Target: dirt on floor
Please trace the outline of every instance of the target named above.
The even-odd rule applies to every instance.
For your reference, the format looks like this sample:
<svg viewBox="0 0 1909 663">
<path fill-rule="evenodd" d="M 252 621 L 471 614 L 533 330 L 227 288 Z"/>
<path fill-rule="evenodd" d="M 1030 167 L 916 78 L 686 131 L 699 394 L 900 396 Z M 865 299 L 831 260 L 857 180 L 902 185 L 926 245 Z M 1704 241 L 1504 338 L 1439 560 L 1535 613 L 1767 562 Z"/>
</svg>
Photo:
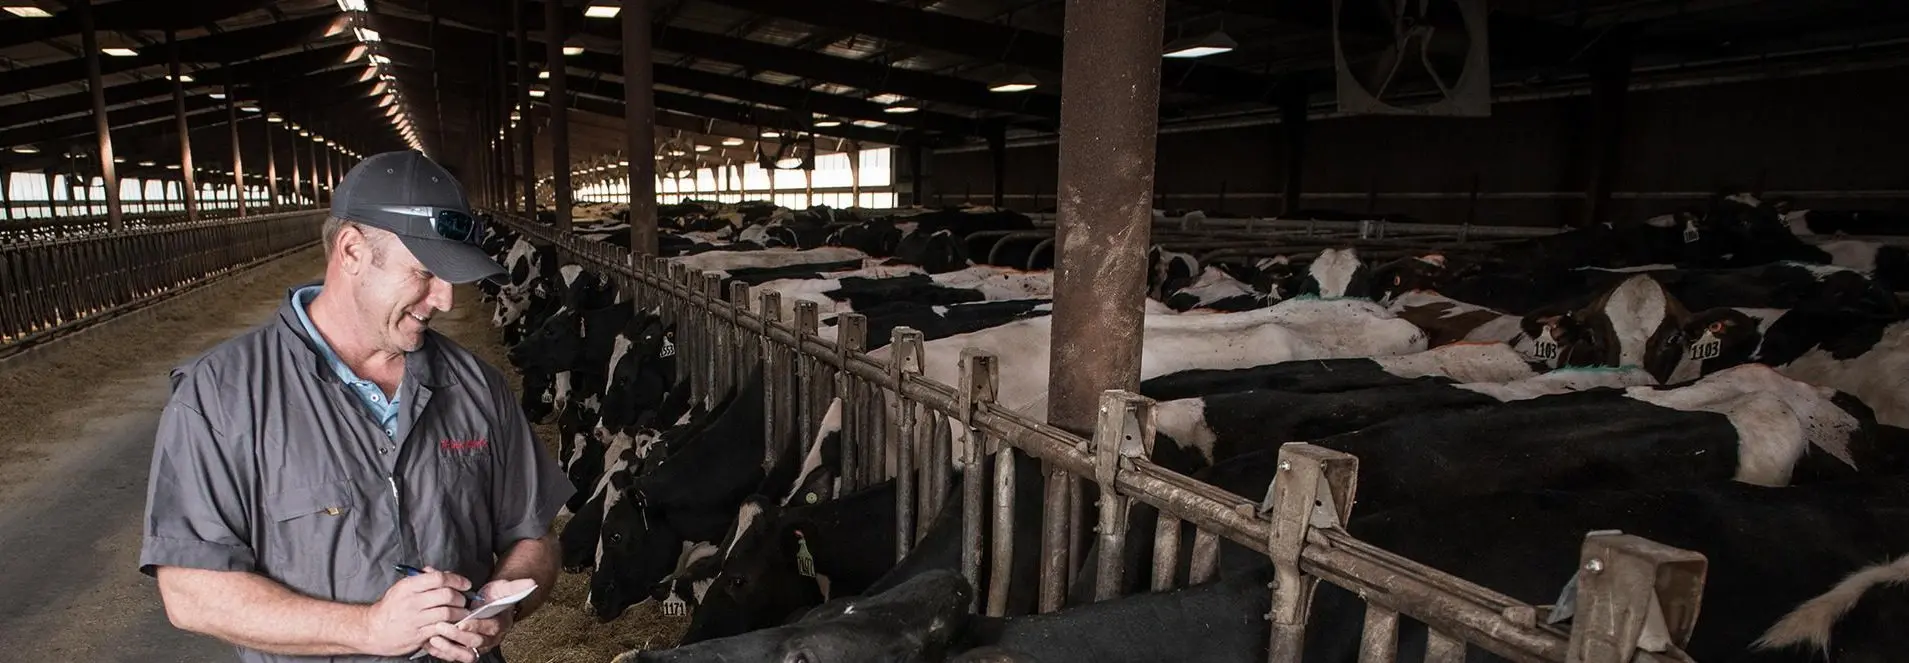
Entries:
<svg viewBox="0 0 1909 663">
<path fill-rule="evenodd" d="M 673 647 L 687 628 L 688 618 L 664 616 L 653 602 L 631 608 L 613 622 L 601 623 L 587 607 L 588 574 L 562 574 L 547 603 L 515 629 L 503 646 L 505 657 L 513 663 L 607 663 L 618 654 L 634 649 L 651 649 Z M 454 296 L 456 303 L 452 311 L 435 319 L 432 326 L 512 378 L 514 393 L 518 386 L 518 373 L 506 359 L 500 331 L 491 325 L 492 304 L 480 300 L 475 286 L 459 286 Z M 553 415 L 546 424 L 535 425 L 535 432 L 554 458 L 558 452 L 559 441 Z"/>
<path fill-rule="evenodd" d="M 7 433 L 0 437 L 0 497 L 25 480 L 34 478 L 55 449 L 49 448 L 78 427 L 68 406 L 76 394 L 85 394 L 97 386 L 150 377 L 155 370 L 162 377 L 170 367 L 151 365 L 154 354 L 191 357 L 226 339 L 230 329 L 209 335 L 203 328 L 208 320 L 228 320 L 237 315 L 255 315 L 261 324 L 272 314 L 259 303 L 271 301 L 291 285 L 319 279 L 323 272 L 322 250 L 313 247 L 230 276 L 205 288 L 181 294 L 178 298 L 78 332 L 0 364 L 0 430 Z"/>
</svg>

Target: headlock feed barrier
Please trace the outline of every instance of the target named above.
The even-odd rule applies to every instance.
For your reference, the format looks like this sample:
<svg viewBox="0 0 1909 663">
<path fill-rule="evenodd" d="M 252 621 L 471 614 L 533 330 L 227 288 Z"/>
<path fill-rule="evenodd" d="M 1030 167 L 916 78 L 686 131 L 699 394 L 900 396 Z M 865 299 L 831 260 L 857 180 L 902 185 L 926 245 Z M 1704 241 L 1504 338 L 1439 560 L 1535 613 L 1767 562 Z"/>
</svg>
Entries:
<svg viewBox="0 0 1909 663">
<path fill-rule="evenodd" d="M 318 243 L 324 212 L 302 211 L 167 225 L 110 233 L 0 245 L 0 356 L 184 290 L 235 269 Z"/>
<path fill-rule="evenodd" d="M 1689 660 L 1681 651 L 1695 624 L 1707 562 L 1703 556 L 1618 532 L 1590 532 L 1581 549 L 1575 616 L 1568 632 L 1546 623 L 1549 612 L 1364 543 L 1344 531 L 1356 489 L 1358 460 L 1352 456 L 1301 442 L 1280 449 L 1279 477 L 1257 503 L 1152 464 L 1135 441 L 1153 439 L 1153 401 L 1116 389 L 1103 393 L 1094 435 L 1086 439 L 1020 415 L 993 403 L 1000 366 L 993 355 L 972 348 L 963 353 L 959 386 L 923 378 L 925 355 L 920 331 L 897 327 L 886 362 L 865 354 L 867 319 L 853 312 L 838 316 L 836 342 L 820 338 L 816 303 L 799 301 L 787 321 L 777 292 L 753 293 L 741 282 L 721 293 L 721 277 L 499 213 L 496 221 L 615 282 L 635 305 L 674 320 L 679 364 L 688 374 L 692 399 L 712 403 L 755 374 L 764 380 L 768 464 L 780 454 L 775 442 L 813 434 L 834 399 L 842 401 L 841 492 L 893 478 L 897 486 L 897 559 L 929 529 L 953 480 L 955 462 L 972 469 L 994 464 L 991 509 L 986 471 L 961 471 L 962 572 L 976 588 L 974 610 L 998 616 L 1006 610 L 1015 527 L 1041 527 L 1039 611 L 1059 609 L 1082 552 L 1072 545 L 1082 527 L 1091 528 L 1097 548 L 1094 600 L 1119 596 L 1128 506 L 1136 500 L 1159 510 L 1151 591 L 1169 590 L 1184 563 L 1192 584 L 1217 578 L 1219 537 L 1268 556 L 1276 574 L 1271 593 L 1269 660 L 1275 663 L 1300 662 L 1310 598 L 1319 579 L 1345 588 L 1368 602 L 1359 661 L 1377 663 L 1395 660 L 1400 615 L 1429 625 L 1427 662 L 1456 663 L 1474 646 L 1518 662 L 1610 663 Z M 1017 523 L 1012 506 L 1017 480 L 1046 479 L 1045 511 L 1039 523 Z M 1080 495 L 1080 482 L 1091 482 L 1100 495 L 1095 521 L 1085 523 Z M 1016 477 L 1015 453 L 1041 461 L 1043 477 Z M 993 563 L 982 585 L 981 546 L 985 530 Z M 1190 524 L 1196 531 L 1183 561 L 1180 531 Z M 951 428 L 966 432 L 964 444 L 951 444 Z"/>
</svg>

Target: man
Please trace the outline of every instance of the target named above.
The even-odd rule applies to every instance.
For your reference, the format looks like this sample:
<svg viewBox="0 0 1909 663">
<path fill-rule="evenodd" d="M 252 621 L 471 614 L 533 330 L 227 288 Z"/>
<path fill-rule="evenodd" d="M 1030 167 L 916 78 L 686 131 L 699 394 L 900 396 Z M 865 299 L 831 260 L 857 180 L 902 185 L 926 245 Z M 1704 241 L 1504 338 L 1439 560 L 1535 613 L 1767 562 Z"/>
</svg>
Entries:
<svg viewBox="0 0 1909 663">
<path fill-rule="evenodd" d="M 351 170 L 337 188 L 323 236 L 326 253 L 324 282 L 292 289 L 274 319 L 176 368 L 154 447 L 140 569 L 154 577 L 172 624 L 237 645 L 240 661 L 403 661 L 418 650 L 448 662 L 503 661 L 495 649 L 514 622 L 534 611 L 557 578 L 560 560 L 550 521 L 575 489 L 534 436 L 502 374 L 428 327 L 433 316 L 452 308 L 452 285 L 495 276 L 505 271 L 479 249 L 483 227 L 469 214 L 461 184 L 419 152 L 405 151 L 374 155 Z M 535 583 L 536 591 L 512 611 L 457 627 L 470 608 L 463 592 L 474 589 L 486 601 L 520 592 Z M 407 578 L 399 564 L 427 571 Z"/>
</svg>

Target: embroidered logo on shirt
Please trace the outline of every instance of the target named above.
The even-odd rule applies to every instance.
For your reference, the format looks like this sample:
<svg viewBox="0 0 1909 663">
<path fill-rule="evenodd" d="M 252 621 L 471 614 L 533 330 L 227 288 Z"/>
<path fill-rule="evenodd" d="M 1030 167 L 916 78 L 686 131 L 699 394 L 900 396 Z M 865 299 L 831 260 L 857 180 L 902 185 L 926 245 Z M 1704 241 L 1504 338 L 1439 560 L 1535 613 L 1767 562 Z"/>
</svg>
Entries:
<svg viewBox="0 0 1909 663">
<path fill-rule="evenodd" d="M 440 442 L 440 446 L 441 450 L 457 452 L 460 451 L 479 451 L 487 448 L 488 442 L 480 438 L 467 440 L 447 439 Z"/>
</svg>

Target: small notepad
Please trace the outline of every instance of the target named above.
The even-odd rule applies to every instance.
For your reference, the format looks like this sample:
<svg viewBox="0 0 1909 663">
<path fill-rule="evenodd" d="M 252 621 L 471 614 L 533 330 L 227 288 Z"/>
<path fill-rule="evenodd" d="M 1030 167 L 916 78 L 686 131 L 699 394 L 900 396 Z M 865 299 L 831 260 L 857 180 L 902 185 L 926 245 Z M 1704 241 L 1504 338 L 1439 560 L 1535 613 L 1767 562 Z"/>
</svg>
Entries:
<svg viewBox="0 0 1909 663">
<path fill-rule="evenodd" d="M 490 618 L 502 613 L 506 609 L 530 596 L 538 587 L 534 585 L 518 593 L 489 601 L 460 620 L 455 624 L 460 627 L 471 621 Z M 421 650 L 411 655 L 410 660 L 420 659 L 428 654 L 425 650 Z"/>
</svg>

